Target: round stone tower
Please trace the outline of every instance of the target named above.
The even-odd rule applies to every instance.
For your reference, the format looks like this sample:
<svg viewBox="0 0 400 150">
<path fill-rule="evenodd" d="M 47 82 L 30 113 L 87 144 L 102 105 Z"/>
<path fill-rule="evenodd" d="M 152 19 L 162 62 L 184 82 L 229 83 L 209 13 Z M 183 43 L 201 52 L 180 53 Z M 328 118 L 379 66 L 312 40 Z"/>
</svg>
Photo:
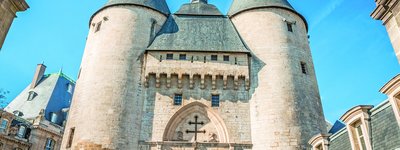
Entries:
<svg viewBox="0 0 400 150">
<path fill-rule="evenodd" d="M 110 0 L 107 4 L 93 15 L 90 21 L 90 29 L 75 92 L 72 103 L 61 149 L 96 149 L 119 150 L 138 149 L 142 107 L 143 103 L 142 84 L 142 79 L 143 53 L 163 24 L 169 14 L 169 10 L 165 0 Z"/>
<path fill-rule="evenodd" d="M 320 133 L 326 133 L 325 121 L 322 108 L 314 67 L 310 50 L 307 32 L 307 23 L 303 16 L 296 12 L 290 4 L 285 0 L 234 0 L 232 5 L 228 14 L 240 34 L 252 53 L 253 58 L 251 68 L 251 98 L 250 102 L 251 110 L 251 122 L 253 149 L 278 149 L 293 150 L 310 148 L 307 142 L 314 135 Z"/>
</svg>

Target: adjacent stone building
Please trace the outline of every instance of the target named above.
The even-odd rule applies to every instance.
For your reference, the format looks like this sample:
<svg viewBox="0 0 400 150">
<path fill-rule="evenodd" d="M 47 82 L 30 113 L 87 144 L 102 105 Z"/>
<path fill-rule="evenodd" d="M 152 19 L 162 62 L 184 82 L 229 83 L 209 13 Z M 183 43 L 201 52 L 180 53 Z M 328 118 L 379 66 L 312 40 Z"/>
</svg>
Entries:
<svg viewBox="0 0 400 150">
<path fill-rule="evenodd" d="M 20 11 L 24 11 L 28 9 L 29 7 L 25 0 L 0 0 L 0 50 L 1 50 L 7 34 L 15 17 L 16 17 L 16 13 Z"/>
<path fill-rule="evenodd" d="M 309 142 L 313 147 L 314 150 L 400 150 L 400 75 L 398 75 L 385 84 L 380 91 L 382 93 L 388 95 L 388 100 L 386 100 L 376 107 L 365 105 L 356 106 L 345 113 L 329 132 L 331 134 L 319 134 L 314 136 Z M 397 56 L 400 62 L 400 0 L 375 0 L 377 6 L 371 15 L 375 19 L 382 20 L 382 21 L 386 28 Z"/>
<path fill-rule="evenodd" d="M 216 149 L 220 150 L 279 149 L 292 150 L 312 148 L 307 142 L 314 134 L 327 132 L 324 118 L 308 40 L 307 21 L 285 0 L 234 0 L 228 15 L 223 14 L 213 5 L 204 0 L 195 0 L 183 5 L 175 14 L 170 12 L 165 0 L 109 0 L 106 5 L 94 14 L 89 23 L 90 29 L 74 96 L 72 103 L 61 149 L 75 150 L 84 149 L 100 149 L 115 150 L 119 149 L 150 150 Z"/>
<path fill-rule="evenodd" d="M 5 109 L 1 111 L 0 126 L 0 150 L 39 150 L 43 149 L 48 150 L 56 150 L 60 149 L 64 127 L 71 100 L 73 93 L 75 82 L 60 71 L 60 72 L 52 74 L 45 74 L 46 66 L 40 63 L 37 67 L 32 83 L 13 100 L 11 102 Z"/>
</svg>

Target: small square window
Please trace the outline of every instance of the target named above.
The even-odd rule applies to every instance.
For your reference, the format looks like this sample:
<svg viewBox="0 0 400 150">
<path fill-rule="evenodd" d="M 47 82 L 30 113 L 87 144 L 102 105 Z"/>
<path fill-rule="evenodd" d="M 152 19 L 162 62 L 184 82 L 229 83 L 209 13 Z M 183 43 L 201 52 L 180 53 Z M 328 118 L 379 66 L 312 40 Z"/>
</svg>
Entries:
<svg viewBox="0 0 400 150">
<path fill-rule="evenodd" d="M 224 55 L 223 57 L 224 61 L 230 61 L 230 57 L 228 55 Z"/>
<path fill-rule="evenodd" d="M 220 96 L 218 95 L 212 95 L 212 102 L 211 100 L 212 104 L 212 107 L 219 107 L 220 105 Z"/>
<path fill-rule="evenodd" d="M 182 105 L 182 94 L 175 94 L 174 99 L 174 105 Z"/>
<path fill-rule="evenodd" d="M 293 32 L 293 27 L 292 23 L 287 22 L 287 27 L 289 32 Z"/>
<path fill-rule="evenodd" d="M 173 60 L 173 54 L 167 54 L 166 59 L 169 60 Z"/>
<path fill-rule="evenodd" d="M 218 55 L 211 55 L 211 61 L 217 61 L 218 59 Z"/>
<path fill-rule="evenodd" d="M 186 54 L 180 54 L 179 56 L 179 60 L 186 60 Z"/>
</svg>

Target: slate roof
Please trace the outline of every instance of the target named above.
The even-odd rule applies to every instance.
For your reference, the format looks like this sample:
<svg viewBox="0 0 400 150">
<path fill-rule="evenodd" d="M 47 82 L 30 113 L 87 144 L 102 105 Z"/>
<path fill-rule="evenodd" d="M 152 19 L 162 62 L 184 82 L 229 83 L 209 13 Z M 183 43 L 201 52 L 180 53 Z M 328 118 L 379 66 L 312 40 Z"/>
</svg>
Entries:
<svg viewBox="0 0 400 150">
<path fill-rule="evenodd" d="M 73 87 L 76 83 L 61 72 L 60 73 L 50 74 L 43 76 L 40 82 L 35 88 L 31 89 L 31 86 L 29 85 L 13 100 L 11 102 L 5 109 L 8 112 L 12 113 L 15 111 L 19 111 L 24 114 L 21 118 L 30 120 L 36 118 L 39 114 L 42 109 L 46 110 L 45 111 L 45 116 L 49 121 L 50 117 L 50 112 L 58 113 L 64 108 L 68 108 L 70 105 L 70 101 L 73 95 L 67 92 L 67 84 L 72 84 Z M 28 101 L 29 92 L 33 91 L 38 94 L 36 95 L 33 100 Z M 59 115 L 60 123 L 61 123 L 63 118 Z"/>
<path fill-rule="evenodd" d="M 205 52 L 203 51 L 212 52 L 242 52 L 249 53 L 249 50 L 247 49 L 231 21 L 227 16 L 222 15 L 218 9 L 213 5 L 202 3 L 192 3 L 183 5 L 179 11 L 169 17 L 163 27 L 147 50 L 176 51 L 198 51 Z"/>
<path fill-rule="evenodd" d="M 233 2 L 229 11 L 228 14 L 230 16 L 234 15 L 243 11 L 256 8 L 269 7 L 278 7 L 285 8 L 290 10 L 295 11 L 294 9 L 287 0 L 233 0 Z"/>
<path fill-rule="evenodd" d="M 165 0 L 109 0 L 104 7 L 107 7 L 112 5 L 125 4 L 130 4 L 143 6 L 148 7 L 161 12 L 162 13 L 167 15 L 170 14 L 170 11 L 167 4 Z"/>
</svg>

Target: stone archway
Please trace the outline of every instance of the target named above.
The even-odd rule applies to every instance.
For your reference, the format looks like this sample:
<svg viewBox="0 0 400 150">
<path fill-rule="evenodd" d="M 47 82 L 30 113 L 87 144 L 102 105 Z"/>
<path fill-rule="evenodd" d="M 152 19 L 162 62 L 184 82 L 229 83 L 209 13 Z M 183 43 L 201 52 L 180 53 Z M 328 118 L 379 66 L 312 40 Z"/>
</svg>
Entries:
<svg viewBox="0 0 400 150">
<path fill-rule="evenodd" d="M 198 142 L 206 142 L 229 143 L 229 138 L 227 130 L 225 125 L 222 119 L 211 108 L 201 103 L 197 102 L 192 103 L 187 105 L 182 108 L 174 114 L 171 118 L 165 129 L 163 137 L 163 141 L 178 141 L 193 142 L 194 134 L 186 133 L 186 130 L 193 130 L 195 125 L 189 125 L 189 121 L 194 121 L 194 117 L 197 116 L 199 120 L 199 122 L 203 122 L 205 124 L 199 126 L 199 130 L 207 132 L 203 133 L 199 133 Z"/>
</svg>

